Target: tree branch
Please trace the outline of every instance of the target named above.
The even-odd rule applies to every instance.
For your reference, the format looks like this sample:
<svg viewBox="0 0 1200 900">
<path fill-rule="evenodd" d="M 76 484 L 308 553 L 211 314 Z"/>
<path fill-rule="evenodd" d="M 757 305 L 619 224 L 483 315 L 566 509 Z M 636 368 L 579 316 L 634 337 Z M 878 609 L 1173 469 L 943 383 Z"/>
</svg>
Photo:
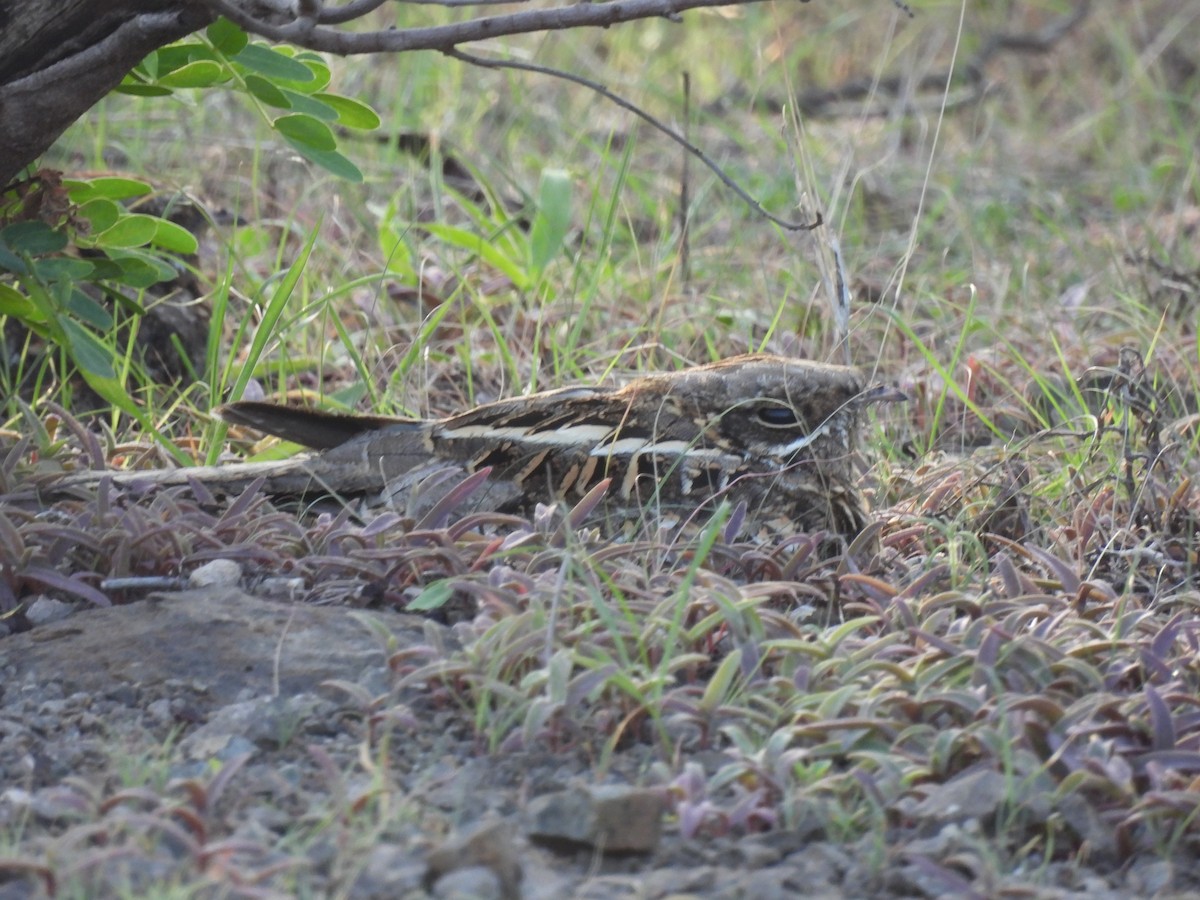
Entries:
<svg viewBox="0 0 1200 900">
<path fill-rule="evenodd" d="M 247 31 L 271 40 L 290 42 L 307 49 L 344 55 L 425 50 L 447 51 L 461 44 L 532 32 L 564 30 L 583 27 L 602 27 L 654 17 L 674 18 L 686 10 L 729 5 L 729 0 L 611 0 L 607 2 L 583 3 L 476 18 L 460 22 L 424 28 L 396 29 L 351 33 L 320 25 L 310 28 L 299 16 L 285 25 L 276 25 L 255 17 L 230 0 L 203 0 L 209 9 L 226 17 Z M 740 4 L 756 3 L 764 0 L 739 0 Z"/>
<path fill-rule="evenodd" d="M 28 65 L 0 82 L 0 185 L 5 184 L 45 150 L 79 116 L 109 92 L 133 66 L 151 51 L 207 25 L 214 17 L 202 6 L 186 6 L 175 9 L 151 9 L 141 13 L 133 12 L 104 25 L 107 30 L 73 46 L 64 37 L 50 40 L 53 56 L 39 65 Z M 46 41 L 44 30 L 39 39 Z M 67 25 L 80 21 L 72 18 Z"/>
<path fill-rule="evenodd" d="M 360 32 L 347 32 L 327 26 L 361 16 L 378 7 L 383 0 L 352 0 L 343 6 L 326 10 L 320 0 L 297 0 L 292 20 L 278 25 L 255 16 L 234 0 L 204 0 L 210 10 L 228 18 L 248 32 L 276 41 L 285 41 L 310 50 L 342 55 L 423 50 L 439 50 L 448 56 L 479 67 L 515 69 L 558 78 L 584 86 L 639 117 L 690 152 L 757 213 L 786 230 L 813 230 L 824 221 L 818 212 L 815 222 L 791 221 L 768 212 L 698 147 L 656 118 L 592 80 L 565 71 L 524 62 L 483 58 L 458 49 L 459 45 L 509 35 L 587 27 L 599 27 L 655 17 L 677 20 L 681 11 L 728 4 L 728 0 L 610 0 L 520 11 L 431 27 Z M 408 0 L 453 5 L 465 4 L 465 0 Z M 763 0 L 736 0 L 743 5 Z"/>
<path fill-rule="evenodd" d="M 322 10 L 318 20 L 323 24 L 341 24 L 361 17 L 381 6 L 387 0 L 352 0 L 343 6 Z"/>
</svg>

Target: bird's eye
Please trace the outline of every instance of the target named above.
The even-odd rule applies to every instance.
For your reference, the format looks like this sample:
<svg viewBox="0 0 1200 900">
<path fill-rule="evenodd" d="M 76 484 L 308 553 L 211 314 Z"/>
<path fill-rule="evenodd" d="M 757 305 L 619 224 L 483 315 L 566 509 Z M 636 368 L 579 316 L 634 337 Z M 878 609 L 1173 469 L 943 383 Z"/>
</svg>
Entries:
<svg viewBox="0 0 1200 900">
<path fill-rule="evenodd" d="M 776 427 L 784 427 L 796 425 L 798 421 L 795 411 L 791 407 L 771 405 L 762 407 L 757 410 L 757 415 L 760 421 L 769 426 Z"/>
</svg>

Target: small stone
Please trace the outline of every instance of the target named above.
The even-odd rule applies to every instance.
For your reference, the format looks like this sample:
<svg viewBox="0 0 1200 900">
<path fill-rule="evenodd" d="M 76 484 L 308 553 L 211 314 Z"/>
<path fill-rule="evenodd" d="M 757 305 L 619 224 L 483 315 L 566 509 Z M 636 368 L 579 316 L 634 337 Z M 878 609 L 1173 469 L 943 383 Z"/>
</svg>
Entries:
<svg viewBox="0 0 1200 900">
<path fill-rule="evenodd" d="M 493 870 L 484 866 L 472 866 L 451 871 L 438 879 L 431 890 L 434 897 L 450 900 L 504 900 L 505 896 L 502 885 Z"/>
<path fill-rule="evenodd" d="M 788 884 L 790 872 L 784 867 L 774 866 L 754 871 L 739 873 L 736 884 L 740 896 L 752 897 L 756 900 L 789 900 L 797 896 L 797 890 Z M 803 896 L 810 898 L 816 896 L 815 892 L 810 892 L 806 886 Z"/>
<path fill-rule="evenodd" d="M 259 583 L 254 592 L 258 595 L 280 600 L 295 600 L 300 598 L 306 589 L 306 581 L 302 578 L 296 577 L 273 576 L 265 578 Z"/>
<path fill-rule="evenodd" d="M 793 877 L 814 891 L 818 887 L 825 889 L 833 885 L 841 884 L 844 874 L 852 870 L 857 866 L 861 856 L 838 844 L 826 842 L 819 842 L 791 852 L 785 858 L 782 864 L 792 869 Z"/>
<path fill-rule="evenodd" d="M 403 897 L 418 896 L 425 867 L 423 862 L 415 857 L 409 848 L 389 843 L 381 843 L 371 848 L 362 870 L 349 891 L 348 900 L 374 900 L 385 897 Z"/>
<path fill-rule="evenodd" d="M 242 568 L 240 564 L 232 560 L 218 559 L 209 562 L 192 571 L 188 578 L 189 586 L 194 589 L 209 587 L 234 587 L 240 583 L 242 576 Z"/>
<path fill-rule="evenodd" d="M 240 737 L 245 745 L 253 744 L 265 750 L 275 750 L 284 746 L 312 721 L 319 721 L 330 704 L 313 694 L 304 693 L 288 697 L 259 697 L 229 704 L 215 711 L 204 724 L 191 733 L 180 744 L 181 751 L 190 759 L 204 758 L 212 755 L 227 744 L 232 736 Z"/>
<path fill-rule="evenodd" d="M 737 845 L 736 849 L 741 858 L 739 868 L 750 870 L 765 868 L 775 864 L 782 858 L 782 854 L 778 848 L 771 846 L 753 838 L 748 838 Z"/>
<path fill-rule="evenodd" d="M 171 722 L 172 718 L 170 700 L 165 698 L 161 698 L 150 703 L 146 708 L 146 716 L 158 724 L 165 724 Z"/>
<path fill-rule="evenodd" d="M 716 867 L 701 865 L 693 865 L 685 868 L 674 866 L 656 870 L 648 874 L 642 879 L 645 889 L 645 896 L 684 899 L 690 900 L 704 896 L 705 892 L 713 887 L 717 876 Z"/>
<path fill-rule="evenodd" d="M 85 819 L 94 814 L 90 800 L 81 792 L 70 787 L 60 785 L 41 789 L 33 793 L 30 805 L 31 812 L 44 822 L 62 822 Z"/>
<path fill-rule="evenodd" d="M 180 751 L 184 759 L 197 762 L 202 762 L 214 759 L 225 761 L 247 754 L 255 755 L 258 749 L 254 743 L 242 735 L 219 725 L 214 726 L 210 722 L 194 731 L 180 742 Z"/>
<path fill-rule="evenodd" d="M 423 884 L 428 892 L 438 886 L 437 896 L 465 896 L 469 895 L 443 893 L 440 888 L 442 882 L 450 873 L 466 869 L 483 868 L 491 871 L 500 893 L 493 895 L 506 900 L 517 900 L 520 896 L 520 884 L 523 873 L 518 851 L 512 839 L 514 830 L 508 822 L 499 820 L 478 825 L 452 837 L 428 854 Z"/>
<path fill-rule="evenodd" d="M 26 619 L 33 625 L 42 625 L 64 619 L 71 615 L 75 610 L 75 606 L 49 597 L 40 596 L 31 603 L 25 613 Z"/>
<path fill-rule="evenodd" d="M 1146 897 L 1159 896 L 1172 886 L 1175 880 L 1174 865 L 1168 860 L 1149 860 L 1134 865 L 1127 874 L 1126 883 L 1133 895 Z"/>
<path fill-rule="evenodd" d="M 969 842 L 965 835 L 962 827 L 958 823 L 952 822 L 939 828 L 937 832 L 927 837 L 910 839 L 905 845 L 905 849 L 908 854 L 926 856 L 932 858 L 941 858 L 960 849 Z"/>
<path fill-rule="evenodd" d="M 46 701 L 39 706 L 37 711 L 39 715 L 45 716 L 60 717 L 68 707 L 67 700 L 57 699 Z"/>
<path fill-rule="evenodd" d="M 22 788 L 15 787 L 11 787 L 4 790 L 0 795 L 0 804 L 8 805 L 18 809 L 28 809 L 32 804 L 33 796 L 29 791 Z"/>
<path fill-rule="evenodd" d="M 547 845 L 586 845 L 610 853 L 649 853 L 657 848 L 661 834 L 661 822 L 666 805 L 661 791 L 617 785 L 587 786 L 541 796 L 530 802 L 526 815 L 526 833 L 531 839 Z"/>
<path fill-rule="evenodd" d="M 137 688 L 133 685 L 128 683 L 119 683 L 109 687 L 103 692 L 102 696 L 119 706 L 126 707 L 133 707 L 139 705 Z"/>
</svg>

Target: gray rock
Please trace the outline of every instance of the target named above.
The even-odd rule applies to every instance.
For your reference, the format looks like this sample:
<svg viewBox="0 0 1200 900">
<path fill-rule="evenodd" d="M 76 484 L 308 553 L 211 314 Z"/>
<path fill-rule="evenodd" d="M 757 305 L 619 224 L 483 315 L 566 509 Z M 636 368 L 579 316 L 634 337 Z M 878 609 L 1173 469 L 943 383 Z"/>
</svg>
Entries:
<svg viewBox="0 0 1200 900">
<path fill-rule="evenodd" d="M 661 825 L 666 800 L 659 790 L 615 785 L 600 785 L 547 794 L 530 801 L 526 813 L 526 833 L 532 840 L 549 845 L 586 845 L 608 853 L 649 853 L 657 847 L 661 836 Z"/>
<path fill-rule="evenodd" d="M 473 896 L 456 892 L 464 886 L 456 879 L 448 882 L 448 877 L 463 870 L 484 870 L 488 872 L 498 892 L 480 894 L 510 900 L 517 900 L 521 895 L 520 886 L 523 875 L 519 852 L 513 840 L 514 828 L 503 819 L 477 825 L 455 835 L 429 853 L 423 883 L 426 889 L 440 897 Z M 482 889 L 475 875 L 469 875 L 467 883 Z"/>
<path fill-rule="evenodd" d="M 393 843 L 380 843 L 371 848 L 362 871 L 355 880 L 349 892 L 349 900 L 389 900 L 394 897 L 404 897 L 416 895 L 420 888 L 425 869 L 424 862 L 408 848 Z"/>
<path fill-rule="evenodd" d="M 326 679 L 356 680 L 367 668 L 383 668 L 385 661 L 380 641 L 355 619 L 365 613 L 344 608 L 282 604 L 253 597 L 233 588 L 208 589 L 156 595 L 136 603 L 96 610 L 7 638 L 0 645 L 0 667 L 11 665 L 15 679 L 39 685 L 56 679 L 69 692 L 84 690 L 94 693 L 118 690 L 122 685 L 159 684 L 168 679 L 179 679 L 200 690 L 206 702 L 216 707 L 233 701 L 241 691 L 251 698 L 277 693 L 283 697 L 313 691 Z M 396 637 L 399 644 L 423 642 L 428 621 L 420 617 L 380 611 L 369 613 Z"/>
<path fill-rule="evenodd" d="M 505 900 L 506 895 L 498 877 L 490 868 L 483 866 L 475 866 L 454 870 L 439 878 L 433 887 L 431 893 L 442 900 Z"/>
<path fill-rule="evenodd" d="M 1147 859 L 1134 864 L 1130 869 L 1126 877 L 1126 884 L 1133 895 L 1146 897 L 1161 896 L 1172 886 L 1175 880 L 1175 865 L 1169 860 L 1151 860 Z"/>
<path fill-rule="evenodd" d="M 288 697 L 262 697 L 246 701 L 232 703 L 219 709 L 211 719 L 186 737 L 180 744 L 180 749 L 189 757 L 195 759 L 221 755 L 235 737 L 240 737 L 246 742 L 245 746 L 253 745 L 263 749 L 272 750 L 282 748 L 298 733 L 306 729 L 308 722 L 330 711 L 330 704 L 311 694 L 304 693 Z"/>
<path fill-rule="evenodd" d="M 188 577 L 188 587 L 198 589 L 213 587 L 235 587 L 240 583 L 243 572 L 241 565 L 235 561 L 226 559 L 217 559 L 209 562 L 192 571 Z"/>
<path fill-rule="evenodd" d="M 714 867 L 706 865 L 694 865 L 686 868 L 675 866 L 655 870 L 639 880 L 644 881 L 647 896 L 662 897 L 689 897 L 696 896 L 712 888 L 718 872 Z"/>
<path fill-rule="evenodd" d="M 770 845 L 758 839 L 754 836 L 750 836 L 736 845 L 736 852 L 740 857 L 739 868 L 752 870 L 766 867 L 776 864 L 782 857 L 782 853 L 778 848 Z"/>
<path fill-rule="evenodd" d="M 44 596 L 40 596 L 31 603 L 26 610 L 25 616 L 28 621 L 35 626 L 63 620 L 69 617 L 75 610 L 75 605 Z"/>
<path fill-rule="evenodd" d="M 306 584 L 304 578 L 296 577 L 272 576 L 262 580 L 254 588 L 256 595 L 278 600 L 296 600 L 302 597 L 306 589 Z"/>
</svg>

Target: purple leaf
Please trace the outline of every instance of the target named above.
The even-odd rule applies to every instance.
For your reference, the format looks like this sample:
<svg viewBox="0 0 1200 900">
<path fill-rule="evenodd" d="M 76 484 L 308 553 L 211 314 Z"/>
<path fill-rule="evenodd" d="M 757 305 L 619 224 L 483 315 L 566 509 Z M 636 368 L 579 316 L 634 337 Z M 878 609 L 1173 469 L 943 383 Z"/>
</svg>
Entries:
<svg viewBox="0 0 1200 900">
<path fill-rule="evenodd" d="M 22 569 L 20 575 L 23 580 L 36 584 L 45 589 L 56 590 L 81 598 L 97 606 L 106 607 L 111 606 L 111 601 L 104 593 L 85 583 L 77 576 L 67 576 L 52 569 L 33 566 Z"/>
<path fill-rule="evenodd" d="M 1152 746 L 1153 750 L 1159 751 L 1175 749 L 1176 744 L 1176 735 L 1169 709 L 1162 698 L 1152 685 L 1146 685 L 1144 692 L 1148 712 L 1150 717 Z"/>
<path fill-rule="evenodd" d="M 403 521 L 400 516 L 392 512 L 386 512 L 376 517 L 362 528 L 360 533 L 363 538 L 371 538 L 384 533 L 400 524 Z"/>
<path fill-rule="evenodd" d="M 988 676 L 992 674 L 997 661 L 1003 636 L 998 628 L 992 627 L 987 631 L 976 652 L 974 669 L 977 676 L 972 681 L 978 685 L 987 684 L 989 680 Z"/>
<path fill-rule="evenodd" d="M 1020 596 L 1023 592 L 1020 574 L 1007 554 L 1001 554 L 995 563 L 1004 586 L 1005 595 L 1009 599 L 1014 599 Z"/>
<path fill-rule="evenodd" d="M 745 521 L 748 507 L 745 500 L 741 500 L 736 504 L 731 513 L 725 527 L 723 537 L 724 543 L 729 544 L 734 542 L 741 531 Z"/>
<path fill-rule="evenodd" d="M 211 507 L 216 507 L 217 503 L 216 498 L 202 480 L 194 477 L 188 477 L 188 483 L 189 489 L 198 504 L 202 506 Z"/>
<path fill-rule="evenodd" d="M 899 598 L 912 599 L 931 591 L 934 585 L 939 584 L 949 579 L 950 573 L 950 567 L 945 564 L 939 564 L 922 574 L 909 584 L 897 595 Z"/>
<path fill-rule="evenodd" d="M 618 667 L 614 664 L 607 664 L 596 669 L 584 672 L 572 679 L 568 686 L 566 700 L 567 706 L 574 707 L 582 703 L 593 690 L 601 685 L 616 672 Z"/>
<path fill-rule="evenodd" d="M 1200 772 L 1200 752 L 1173 750 L 1152 750 L 1139 755 L 1136 760 L 1138 767 L 1143 769 L 1149 764 L 1155 764 L 1171 770 L 1185 772 Z"/>
<path fill-rule="evenodd" d="M 257 502 L 263 499 L 262 490 L 265 484 L 266 478 L 261 476 L 249 484 L 244 490 L 231 504 L 218 523 L 218 527 L 225 525 L 242 516 Z"/>
<path fill-rule="evenodd" d="M 581 500 L 572 508 L 567 517 L 567 526 L 572 530 L 576 529 L 587 519 L 602 500 L 612 483 L 613 478 L 607 478 L 602 480 L 589 490 Z"/>
<path fill-rule="evenodd" d="M 1078 593 L 1081 583 L 1079 575 L 1069 564 L 1031 543 L 1027 543 L 1023 545 L 1026 552 L 1032 557 L 1043 563 L 1050 572 L 1057 576 L 1064 592 L 1073 595 Z"/>
<path fill-rule="evenodd" d="M 1161 658 L 1166 657 L 1180 633 L 1180 626 L 1183 617 L 1183 613 L 1178 613 L 1167 622 L 1151 642 L 1150 651 L 1154 656 Z"/>
<path fill-rule="evenodd" d="M 442 528 L 452 512 L 480 488 L 488 480 L 493 468 L 489 466 L 480 469 L 468 476 L 443 496 L 422 518 L 416 525 L 416 530 L 426 530 Z"/>
</svg>

